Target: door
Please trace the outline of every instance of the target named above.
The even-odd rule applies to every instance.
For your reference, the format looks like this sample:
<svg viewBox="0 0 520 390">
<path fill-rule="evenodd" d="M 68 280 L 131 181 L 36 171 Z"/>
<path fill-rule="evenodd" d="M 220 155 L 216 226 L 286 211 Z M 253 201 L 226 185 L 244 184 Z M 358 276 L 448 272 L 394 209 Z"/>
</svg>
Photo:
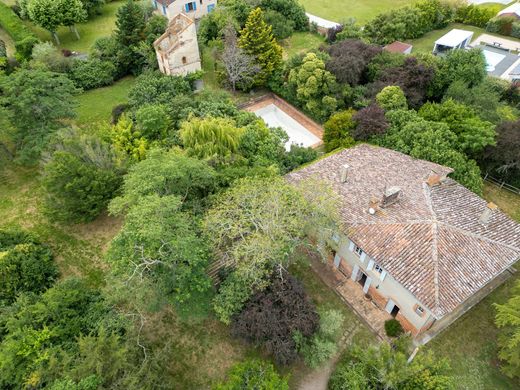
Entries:
<svg viewBox="0 0 520 390">
<path fill-rule="evenodd" d="M 369 277 L 367 277 L 365 282 L 364 284 L 363 291 L 366 295 L 368 292 L 369 288 L 371 284 L 371 280 L 373 280 Z"/>
<path fill-rule="evenodd" d="M 354 265 L 351 277 L 352 280 L 356 281 L 358 277 L 359 269 L 360 268 L 356 265 Z"/>
<path fill-rule="evenodd" d="M 395 303 L 395 302 L 390 299 L 389 300 L 385 308 L 385 310 L 395 318 L 398 313 L 400 309 L 399 308 Z"/>
<path fill-rule="evenodd" d="M 341 260 L 341 256 L 340 258 L 339 254 L 335 253 L 334 260 L 334 267 L 337 268 L 339 267 Z"/>
<path fill-rule="evenodd" d="M 358 281 L 359 284 L 364 287 L 365 283 L 367 279 L 367 275 L 361 271 L 361 275 Z"/>
</svg>

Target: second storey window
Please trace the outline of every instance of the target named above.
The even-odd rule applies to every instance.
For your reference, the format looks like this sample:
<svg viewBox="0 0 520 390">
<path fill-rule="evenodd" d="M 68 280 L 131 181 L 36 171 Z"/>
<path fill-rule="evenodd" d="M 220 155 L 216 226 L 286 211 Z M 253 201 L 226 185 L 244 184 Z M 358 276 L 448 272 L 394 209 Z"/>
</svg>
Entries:
<svg viewBox="0 0 520 390">
<path fill-rule="evenodd" d="M 362 249 L 359 246 L 355 245 L 354 250 L 354 252 L 360 256 L 362 256 L 363 252 L 364 253 Z"/>
<path fill-rule="evenodd" d="M 381 274 L 383 273 L 383 269 L 380 265 L 376 264 L 375 263 L 374 269 L 377 273 Z"/>
<path fill-rule="evenodd" d="M 196 2 L 190 2 L 185 4 L 185 8 L 186 12 L 191 12 L 196 10 Z"/>
</svg>

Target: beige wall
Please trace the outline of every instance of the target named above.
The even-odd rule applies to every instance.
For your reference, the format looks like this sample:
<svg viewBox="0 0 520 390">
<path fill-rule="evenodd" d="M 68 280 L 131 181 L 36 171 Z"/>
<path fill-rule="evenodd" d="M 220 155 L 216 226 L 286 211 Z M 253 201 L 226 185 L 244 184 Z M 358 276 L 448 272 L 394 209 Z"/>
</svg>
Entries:
<svg viewBox="0 0 520 390">
<path fill-rule="evenodd" d="M 416 333 L 431 325 L 433 321 L 433 316 L 427 307 L 419 302 L 410 292 L 399 283 L 387 271 L 383 281 L 381 275 L 375 269 L 369 270 L 367 268 L 371 259 L 367 254 L 363 260 L 354 252 L 350 251 L 350 240 L 342 234 L 338 243 L 331 242 L 331 245 L 341 257 L 341 262 L 347 263 L 348 267 L 352 270 L 356 264 L 362 272 L 372 279 L 370 287 L 369 294 L 374 295 L 374 302 L 384 310 L 387 302 L 390 298 L 400 309 L 397 319 L 401 321 L 405 329 L 409 330 Z M 422 317 L 415 312 L 416 305 L 420 305 L 424 310 Z M 372 259 L 376 264 L 378 260 Z M 358 288 L 362 289 L 361 284 Z"/>
<path fill-rule="evenodd" d="M 208 14 L 208 6 L 213 4 L 216 8 L 217 0 L 175 0 L 167 9 L 167 15 L 169 19 L 180 13 L 184 13 L 185 14 L 192 19 L 199 19 Z M 196 2 L 196 10 L 192 11 L 186 12 L 185 7 L 186 3 Z"/>
</svg>

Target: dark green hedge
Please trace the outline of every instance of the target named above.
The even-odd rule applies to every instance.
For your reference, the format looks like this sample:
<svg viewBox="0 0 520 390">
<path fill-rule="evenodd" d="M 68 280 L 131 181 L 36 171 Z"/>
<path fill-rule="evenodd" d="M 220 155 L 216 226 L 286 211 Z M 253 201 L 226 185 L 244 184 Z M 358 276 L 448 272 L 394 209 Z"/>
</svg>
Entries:
<svg viewBox="0 0 520 390">
<path fill-rule="evenodd" d="M 38 42 L 38 38 L 24 25 L 22 21 L 12 10 L 12 9 L 2 2 L 0 2 L 0 28 L 4 29 L 13 40 L 15 42 L 15 46 L 18 53 L 22 58 L 29 58 L 31 54 L 33 46 Z"/>
</svg>

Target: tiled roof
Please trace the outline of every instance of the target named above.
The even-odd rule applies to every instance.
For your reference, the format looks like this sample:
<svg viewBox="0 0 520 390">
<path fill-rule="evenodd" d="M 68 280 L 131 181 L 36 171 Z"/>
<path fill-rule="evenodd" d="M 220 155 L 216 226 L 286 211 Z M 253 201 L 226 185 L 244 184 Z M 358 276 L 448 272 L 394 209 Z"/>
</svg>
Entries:
<svg viewBox="0 0 520 390">
<path fill-rule="evenodd" d="M 488 206 L 487 202 L 447 176 L 453 170 L 433 163 L 416 159 L 395 151 L 368 145 L 359 145 L 327 157 L 288 175 L 287 179 L 293 183 L 309 177 L 318 177 L 330 183 L 343 200 L 340 212 L 346 234 L 394 278 L 407 289 L 439 319 L 450 312 L 520 258 L 520 225 L 509 218 L 498 209 L 491 211 L 489 220 L 482 222 L 481 217 Z M 395 185 L 402 190 L 398 201 L 390 206 L 376 208 L 375 214 L 370 214 L 368 210 L 375 199 L 382 199 L 385 189 Z M 431 186 L 426 183 L 434 173 L 442 178 L 440 184 Z M 347 179 L 341 183 L 341 167 L 348 163 Z"/>
<path fill-rule="evenodd" d="M 166 6 L 168 6 L 176 1 L 174 0 L 157 0 L 157 2 Z"/>
<path fill-rule="evenodd" d="M 413 47 L 412 45 L 398 41 L 396 41 L 384 47 L 384 50 L 394 53 L 403 53 L 407 51 L 409 49 Z"/>
</svg>

